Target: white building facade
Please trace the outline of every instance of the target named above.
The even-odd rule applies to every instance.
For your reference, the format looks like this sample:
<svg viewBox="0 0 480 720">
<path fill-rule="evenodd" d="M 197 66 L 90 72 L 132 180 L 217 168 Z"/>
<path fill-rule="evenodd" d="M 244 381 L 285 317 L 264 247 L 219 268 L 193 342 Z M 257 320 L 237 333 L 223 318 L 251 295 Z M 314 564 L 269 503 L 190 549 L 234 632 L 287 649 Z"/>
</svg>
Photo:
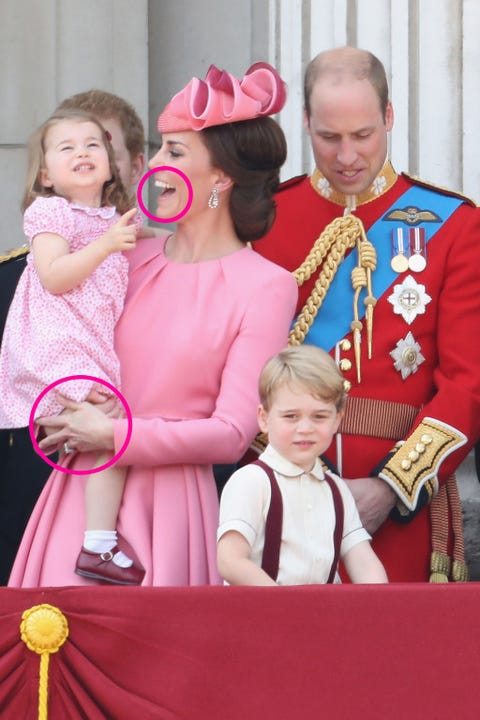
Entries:
<svg viewBox="0 0 480 720">
<path fill-rule="evenodd" d="M 156 118 L 167 100 L 194 75 L 203 76 L 211 62 L 240 75 L 253 61 L 268 60 L 277 67 L 289 86 L 288 102 L 278 118 L 288 137 L 289 155 L 282 174 L 284 178 L 312 169 L 311 153 L 303 131 L 302 104 L 302 81 L 305 64 L 319 51 L 346 43 L 368 49 L 378 55 L 387 68 L 395 111 L 395 126 L 391 142 L 391 154 L 395 166 L 480 200 L 480 143 L 475 136 L 480 117 L 480 2 L 476 0 L 241 0 L 225 3 L 210 0 L 72 0 L 0 0 L 0 83 L 2 102 L 0 108 L 0 252 L 24 243 L 19 206 L 25 174 L 25 144 L 31 131 L 40 124 L 65 96 L 94 87 L 118 93 L 134 104 L 145 123 L 151 149 L 157 144 Z"/>
</svg>

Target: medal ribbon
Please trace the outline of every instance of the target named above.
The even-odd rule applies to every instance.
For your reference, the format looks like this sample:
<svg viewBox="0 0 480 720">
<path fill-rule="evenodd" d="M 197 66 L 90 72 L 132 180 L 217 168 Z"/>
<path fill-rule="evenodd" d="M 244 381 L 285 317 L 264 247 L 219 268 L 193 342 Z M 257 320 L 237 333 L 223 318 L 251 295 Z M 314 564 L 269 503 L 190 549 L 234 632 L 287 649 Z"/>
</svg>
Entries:
<svg viewBox="0 0 480 720">
<path fill-rule="evenodd" d="M 423 227 L 425 231 L 425 245 L 463 202 L 462 199 L 439 193 L 428 188 L 413 186 L 400 196 L 381 218 L 374 223 L 367 232 L 368 239 L 374 245 L 377 255 L 377 267 L 372 274 L 373 294 L 378 300 L 398 277 L 398 273 L 394 272 L 390 266 L 391 254 L 391 231 L 394 226 L 391 220 L 386 219 L 394 209 L 417 208 L 427 208 L 441 218 L 439 221 L 425 221 L 413 224 L 396 218 L 395 223 L 403 223 L 408 227 Z M 351 273 L 357 263 L 356 252 L 352 251 L 341 263 L 324 300 L 307 335 L 307 342 L 321 347 L 327 351 L 332 350 L 336 343 L 350 332 L 352 287 L 351 280 Z M 362 291 L 359 301 L 359 317 L 363 318 L 365 314 L 363 299 L 366 291 Z M 348 312 L 344 311 L 348 306 Z"/>
</svg>

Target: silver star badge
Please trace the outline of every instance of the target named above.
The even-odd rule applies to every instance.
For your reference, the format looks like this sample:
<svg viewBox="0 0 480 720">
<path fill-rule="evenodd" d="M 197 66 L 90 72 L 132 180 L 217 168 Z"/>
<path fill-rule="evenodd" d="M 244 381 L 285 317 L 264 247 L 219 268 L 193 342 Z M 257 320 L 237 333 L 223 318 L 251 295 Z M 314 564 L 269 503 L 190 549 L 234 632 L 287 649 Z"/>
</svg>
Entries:
<svg viewBox="0 0 480 720">
<path fill-rule="evenodd" d="M 425 291 L 425 286 L 416 282 L 413 277 L 409 275 L 405 278 L 403 282 L 394 286 L 393 293 L 388 297 L 388 301 L 393 305 L 394 313 L 401 315 L 407 324 L 411 324 L 419 314 L 425 314 L 426 306 L 432 299 Z"/>
<path fill-rule="evenodd" d="M 420 350 L 420 346 L 410 331 L 409 331 L 405 338 L 398 341 L 396 347 L 390 354 L 394 361 L 394 366 L 396 370 L 400 372 L 403 380 L 416 372 L 425 359 Z"/>
</svg>

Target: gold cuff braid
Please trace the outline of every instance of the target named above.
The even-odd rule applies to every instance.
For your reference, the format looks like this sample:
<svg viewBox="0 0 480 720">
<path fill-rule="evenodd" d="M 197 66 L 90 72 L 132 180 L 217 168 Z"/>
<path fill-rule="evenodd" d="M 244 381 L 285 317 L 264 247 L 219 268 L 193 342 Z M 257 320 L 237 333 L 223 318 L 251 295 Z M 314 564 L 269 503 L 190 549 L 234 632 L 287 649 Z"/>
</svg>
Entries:
<svg viewBox="0 0 480 720">
<path fill-rule="evenodd" d="M 401 446 L 397 450 L 380 472 L 378 476 L 389 484 L 410 511 L 415 510 L 421 488 L 425 486 L 430 499 L 434 496 L 438 489 L 438 481 L 437 477 L 440 465 L 447 456 L 466 443 L 467 439 L 465 435 L 456 429 L 435 419 L 426 417 Z"/>
</svg>

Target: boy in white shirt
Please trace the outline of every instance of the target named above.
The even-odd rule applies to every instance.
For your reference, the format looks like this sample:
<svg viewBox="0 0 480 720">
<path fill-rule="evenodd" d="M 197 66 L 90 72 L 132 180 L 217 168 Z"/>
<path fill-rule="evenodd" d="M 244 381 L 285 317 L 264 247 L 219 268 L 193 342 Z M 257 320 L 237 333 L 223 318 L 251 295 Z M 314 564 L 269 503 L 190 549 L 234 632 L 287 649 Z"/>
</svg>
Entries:
<svg viewBox="0 0 480 720">
<path fill-rule="evenodd" d="M 345 482 L 327 470 L 319 457 L 329 446 L 341 420 L 345 394 L 343 378 L 334 361 L 326 352 L 311 344 L 287 348 L 267 362 L 261 374 L 259 383 L 260 401 L 258 419 L 261 431 L 268 434 L 269 444 L 257 462 L 243 467 L 235 472 L 224 487 L 220 505 L 220 524 L 217 532 L 219 573 L 231 585 L 282 585 L 315 584 L 338 581 L 337 564 L 340 557 L 351 581 L 357 583 L 388 583 L 384 567 L 370 546 L 371 537 L 362 526 L 354 500 Z"/>
</svg>

